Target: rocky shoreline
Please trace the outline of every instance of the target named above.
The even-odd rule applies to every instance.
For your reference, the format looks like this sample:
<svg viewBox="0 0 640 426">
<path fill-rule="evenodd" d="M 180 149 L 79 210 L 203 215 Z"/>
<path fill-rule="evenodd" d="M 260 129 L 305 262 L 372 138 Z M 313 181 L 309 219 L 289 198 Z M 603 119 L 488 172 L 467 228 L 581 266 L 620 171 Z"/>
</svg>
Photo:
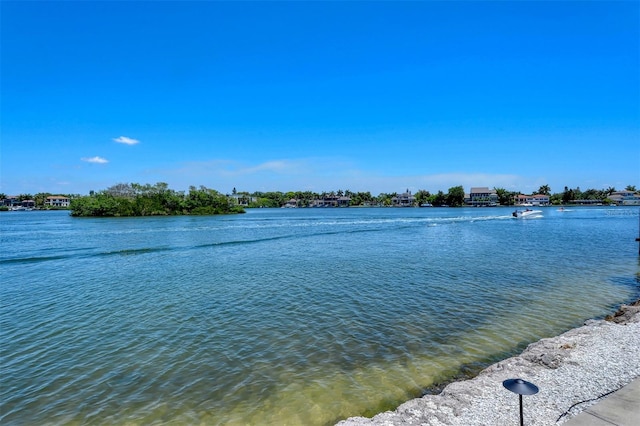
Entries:
<svg viewBox="0 0 640 426">
<path fill-rule="evenodd" d="M 537 394 L 523 397 L 524 422 L 528 425 L 553 425 L 563 423 L 596 402 L 601 398 L 640 377 L 640 299 L 631 305 L 622 305 L 618 311 L 602 320 L 589 320 L 582 326 L 555 337 L 541 340 L 530 345 L 519 355 L 499 362 L 488 367 L 473 379 L 451 383 L 438 395 L 428 395 L 408 401 L 393 411 L 381 413 L 371 418 L 355 417 L 339 422 L 338 426 L 406 425 L 455 426 L 519 424 L 519 409 L 518 396 L 503 387 L 502 382 L 507 379 L 520 378 L 536 384 L 540 390 Z"/>
</svg>

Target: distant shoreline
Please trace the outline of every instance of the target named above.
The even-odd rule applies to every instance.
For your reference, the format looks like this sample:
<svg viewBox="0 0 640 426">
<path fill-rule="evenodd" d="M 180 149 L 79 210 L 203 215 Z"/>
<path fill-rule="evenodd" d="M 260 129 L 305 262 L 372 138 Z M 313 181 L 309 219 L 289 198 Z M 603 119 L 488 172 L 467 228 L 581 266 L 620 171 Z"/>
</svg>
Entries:
<svg viewBox="0 0 640 426">
<path fill-rule="evenodd" d="M 305 209 L 311 209 L 318 210 L 329 209 L 329 210 L 346 208 L 361 209 L 371 208 L 376 209 L 382 208 L 405 209 L 426 209 L 457 208 L 487 209 L 492 208 L 510 208 L 508 209 L 527 207 L 522 205 L 508 205 L 486 206 L 471 206 L 467 205 L 459 206 L 431 206 L 427 207 L 423 206 L 389 206 L 377 205 L 373 206 L 359 205 L 353 205 L 346 207 L 309 207 L 305 206 L 296 208 Z M 621 207 L 625 208 L 632 207 L 640 207 L 640 205 L 607 205 L 585 204 L 563 204 L 559 205 L 548 205 L 534 206 L 532 207 L 544 209 L 566 207 L 577 208 L 608 207 Z M 19 211 L 17 212 L 34 211 L 72 211 L 72 209 L 63 207 L 57 208 L 41 208 L 38 207 L 29 209 L 18 209 L 0 208 L 0 212 Z M 244 207 L 249 210 L 260 209 L 281 209 L 281 207 Z"/>
</svg>

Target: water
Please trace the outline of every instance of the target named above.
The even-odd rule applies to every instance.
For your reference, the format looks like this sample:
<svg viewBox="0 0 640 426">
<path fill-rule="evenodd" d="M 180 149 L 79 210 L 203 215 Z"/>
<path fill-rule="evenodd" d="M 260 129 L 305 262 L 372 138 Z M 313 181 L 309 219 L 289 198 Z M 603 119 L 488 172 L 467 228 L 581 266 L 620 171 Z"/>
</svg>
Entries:
<svg viewBox="0 0 640 426">
<path fill-rule="evenodd" d="M 325 425 L 356 414 L 370 416 L 427 392 L 433 386 L 476 371 L 494 361 L 522 350 L 526 344 L 580 325 L 585 319 L 604 315 L 638 295 L 638 208 L 577 208 L 563 213 L 548 207 L 538 219 L 514 219 L 507 208 L 452 209 L 440 208 L 259 209 L 238 216 L 95 219 L 70 218 L 67 212 L 8 212 L 0 214 L 2 281 L 0 285 L 0 423 L 5 425 L 58 424 L 190 424 L 241 425 L 252 424 Z"/>
</svg>

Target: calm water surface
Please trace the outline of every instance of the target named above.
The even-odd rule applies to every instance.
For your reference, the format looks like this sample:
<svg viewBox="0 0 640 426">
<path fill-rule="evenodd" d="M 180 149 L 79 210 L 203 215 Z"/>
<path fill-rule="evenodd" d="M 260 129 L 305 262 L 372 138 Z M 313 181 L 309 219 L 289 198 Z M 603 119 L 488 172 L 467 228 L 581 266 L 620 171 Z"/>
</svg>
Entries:
<svg viewBox="0 0 640 426">
<path fill-rule="evenodd" d="M 507 208 L 467 209 L 259 209 L 238 216 L 95 219 L 71 218 L 67 212 L 5 212 L 0 215 L 2 280 L 0 286 L 0 423 L 6 425 L 57 424 L 191 424 L 236 425 L 256 424 L 325 425 L 355 415 L 373 416 L 462 373 L 472 373 L 496 360 L 520 351 L 526 344 L 564 331 L 639 296 L 638 208 L 607 208 L 543 209 L 542 218 L 513 220 Z"/>
</svg>

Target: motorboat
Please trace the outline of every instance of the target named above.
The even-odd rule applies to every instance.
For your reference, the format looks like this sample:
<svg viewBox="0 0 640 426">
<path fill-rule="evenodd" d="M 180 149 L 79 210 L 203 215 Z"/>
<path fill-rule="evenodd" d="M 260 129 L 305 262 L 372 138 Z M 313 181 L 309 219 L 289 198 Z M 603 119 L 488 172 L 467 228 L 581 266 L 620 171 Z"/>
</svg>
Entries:
<svg viewBox="0 0 640 426">
<path fill-rule="evenodd" d="M 542 211 L 540 210 L 536 210 L 528 209 L 528 208 L 524 210 L 515 210 L 511 215 L 515 218 L 528 218 L 541 217 L 542 215 Z"/>
</svg>

